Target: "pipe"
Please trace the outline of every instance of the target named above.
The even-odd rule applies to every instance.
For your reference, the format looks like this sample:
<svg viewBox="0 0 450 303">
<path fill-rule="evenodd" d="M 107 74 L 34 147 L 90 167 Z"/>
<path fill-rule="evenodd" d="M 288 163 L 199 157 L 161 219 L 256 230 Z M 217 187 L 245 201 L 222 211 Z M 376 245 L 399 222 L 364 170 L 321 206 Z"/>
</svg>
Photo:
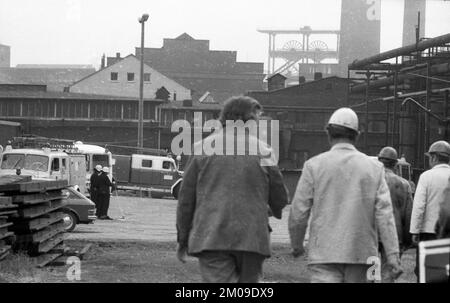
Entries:
<svg viewBox="0 0 450 303">
<path fill-rule="evenodd" d="M 360 60 L 356 60 L 348 65 L 348 69 L 354 70 L 355 69 L 364 69 L 363 67 L 372 63 L 378 63 L 385 60 L 396 57 L 408 55 L 414 52 L 421 51 L 433 47 L 437 46 L 441 46 L 447 43 L 450 43 L 450 34 L 446 34 L 440 36 L 422 41 L 416 44 L 410 44 L 410 45 L 394 49 L 369 57 Z"/>
<path fill-rule="evenodd" d="M 431 67 L 430 72 L 431 75 L 435 75 L 450 72 L 450 63 L 444 63 L 436 65 Z M 381 79 L 377 80 L 371 82 L 371 88 L 383 87 L 395 84 L 394 83 L 394 77 L 392 76 Z M 366 83 L 362 84 L 358 84 L 350 88 L 350 90 L 352 93 L 364 91 L 366 87 Z M 404 80 L 413 78 L 418 76 L 407 74 L 398 75 L 398 84 L 403 83 Z M 427 76 L 427 69 L 425 68 L 417 71 L 416 74 Z"/>
</svg>

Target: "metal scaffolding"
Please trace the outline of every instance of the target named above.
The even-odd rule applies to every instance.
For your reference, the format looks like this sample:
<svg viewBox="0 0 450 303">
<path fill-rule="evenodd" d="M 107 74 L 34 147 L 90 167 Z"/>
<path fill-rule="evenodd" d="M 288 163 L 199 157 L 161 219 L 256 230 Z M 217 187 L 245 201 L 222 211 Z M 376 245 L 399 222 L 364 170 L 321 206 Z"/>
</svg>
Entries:
<svg viewBox="0 0 450 303">
<path fill-rule="evenodd" d="M 366 153 L 373 153 L 374 141 L 381 130 L 374 128 L 374 122 L 384 122 L 384 137 L 385 145 L 390 145 L 397 149 L 400 155 L 405 155 L 417 170 L 421 170 L 427 167 L 426 159 L 424 155 L 431 143 L 437 140 L 450 140 L 450 120 L 449 103 L 450 81 L 450 33 L 430 39 L 423 39 L 413 44 L 378 54 L 374 56 L 355 61 L 348 66 L 349 90 L 347 104 L 357 110 L 361 118 L 363 127 L 364 147 Z"/>
</svg>

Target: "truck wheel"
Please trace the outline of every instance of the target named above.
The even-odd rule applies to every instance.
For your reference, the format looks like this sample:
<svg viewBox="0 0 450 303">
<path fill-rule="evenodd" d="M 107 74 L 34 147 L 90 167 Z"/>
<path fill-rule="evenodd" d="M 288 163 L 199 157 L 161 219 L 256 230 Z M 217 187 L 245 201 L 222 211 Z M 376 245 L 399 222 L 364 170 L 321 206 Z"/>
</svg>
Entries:
<svg viewBox="0 0 450 303">
<path fill-rule="evenodd" d="M 150 194 L 151 198 L 160 199 L 162 199 L 164 197 L 164 193 L 151 191 Z"/>
<path fill-rule="evenodd" d="M 63 219 L 65 230 L 66 232 L 70 232 L 74 230 L 78 222 L 78 218 L 77 217 L 72 211 L 68 210 L 63 210 L 64 215 Z"/>
</svg>

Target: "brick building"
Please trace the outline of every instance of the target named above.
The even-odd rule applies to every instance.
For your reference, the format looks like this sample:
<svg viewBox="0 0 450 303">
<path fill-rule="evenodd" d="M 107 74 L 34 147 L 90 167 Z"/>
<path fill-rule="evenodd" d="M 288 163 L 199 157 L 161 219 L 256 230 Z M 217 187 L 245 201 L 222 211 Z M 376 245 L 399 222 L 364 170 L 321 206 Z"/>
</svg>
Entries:
<svg viewBox="0 0 450 303">
<path fill-rule="evenodd" d="M 122 58 L 114 61 L 114 63 L 87 76 L 72 84 L 69 88 L 70 92 L 92 94 L 132 97 L 139 98 L 140 72 L 140 61 L 132 54 Z M 157 98 L 156 92 L 161 89 L 166 90 L 167 100 L 182 100 L 191 99 L 191 94 L 190 90 L 164 75 L 146 64 L 144 64 L 144 98 Z"/>
<path fill-rule="evenodd" d="M 209 40 L 198 40 L 185 33 L 174 39 L 164 39 L 162 48 L 144 48 L 144 54 L 145 62 L 160 72 L 191 90 L 193 99 L 197 100 L 207 92 L 211 93 L 211 98 L 220 103 L 234 95 L 240 95 L 249 90 L 259 90 L 263 89 L 263 81 L 264 77 L 263 68 L 263 63 L 237 62 L 237 51 L 222 51 L 210 50 L 209 44 Z M 113 64 L 118 58 L 107 58 L 107 65 Z M 136 48 L 136 56 L 140 58 L 140 48 Z"/>
<path fill-rule="evenodd" d="M 78 140 L 85 142 L 90 142 L 102 145 L 109 144 L 111 150 L 122 153 L 132 153 L 134 149 L 120 148 L 117 146 L 130 146 L 135 147 L 137 144 L 138 102 L 137 98 L 63 92 L 52 92 L 47 90 L 45 85 L 34 85 L 30 86 L 18 85 L 0 85 L 0 119 L 21 123 L 24 133 L 54 138 Z M 157 106 L 166 101 L 151 99 L 144 99 L 144 147 L 150 147 L 154 148 L 158 146 L 159 136 L 158 113 Z"/>
</svg>

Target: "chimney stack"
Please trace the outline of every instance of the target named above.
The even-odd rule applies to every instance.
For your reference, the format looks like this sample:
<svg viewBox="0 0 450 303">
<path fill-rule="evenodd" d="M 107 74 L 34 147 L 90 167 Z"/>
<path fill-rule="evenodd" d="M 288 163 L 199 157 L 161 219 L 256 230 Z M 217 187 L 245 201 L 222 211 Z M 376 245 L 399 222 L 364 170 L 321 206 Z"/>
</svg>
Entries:
<svg viewBox="0 0 450 303">
<path fill-rule="evenodd" d="M 323 77 L 321 72 L 315 72 L 314 75 L 314 79 L 315 81 L 318 80 L 322 79 Z"/>
<path fill-rule="evenodd" d="M 117 52 L 116 54 L 116 58 L 118 59 L 122 58 L 120 56 L 120 52 Z"/>
<path fill-rule="evenodd" d="M 106 68 L 105 67 L 105 61 L 106 57 L 104 53 L 101 58 L 101 65 L 100 69 Z"/>
</svg>

